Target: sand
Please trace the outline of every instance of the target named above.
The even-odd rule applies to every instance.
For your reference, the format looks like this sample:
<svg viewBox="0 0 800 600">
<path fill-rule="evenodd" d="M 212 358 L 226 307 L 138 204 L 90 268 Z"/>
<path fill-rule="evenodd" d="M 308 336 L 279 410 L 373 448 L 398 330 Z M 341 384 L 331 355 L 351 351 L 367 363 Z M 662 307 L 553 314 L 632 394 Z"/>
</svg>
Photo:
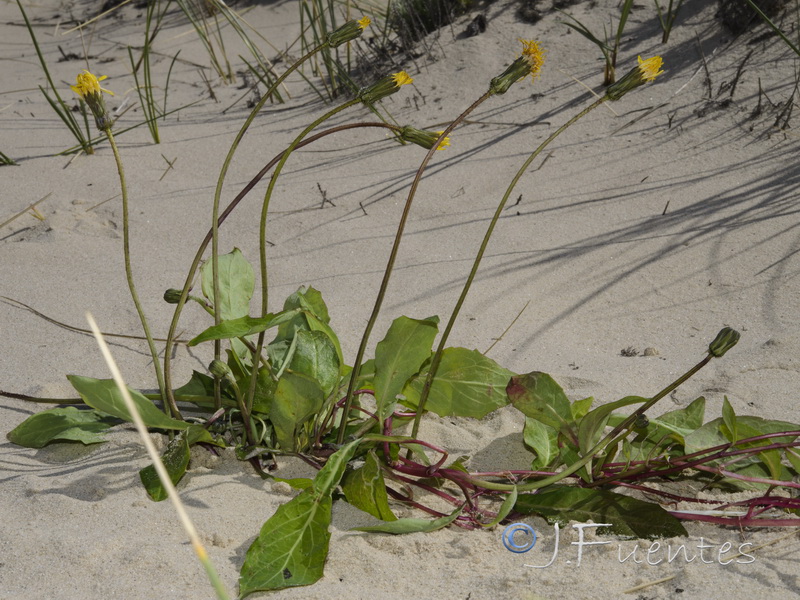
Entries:
<svg viewBox="0 0 800 600">
<path fill-rule="evenodd" d="M 708 419 L 718 416 L 725 396 L 738 413 L 798 422 L 796 398 L 800 383 L 799 287 L 796 218 L 798 135 L 778 117 L 795 95 L 797 56 L 763 26 L 735 38 L 715 19 L 716 2 L 696 1 L 683 6 L 668 44 L 663 46 L 653 6 L 634 9 L 620 47 L 620 74 L 635 64 L 637 56 L 663 55 L 665 75 L 612 105 L 597 109 L 556 140 L 523 178 L 499 224 L 450 343 L 484 351 L 528 307 L 488 355 L 514 372 L 551 372 L 573 399 L 593 395 L 599 404 L 631 394 L 650 396 L 695 363 L 719 329 L 729 325 L 743 334 L 739 345 L 655 407 L 654 415 L 706 396 Z M 415 200 L 395 272 L 369 353 L 395 316 L 449 315 L 489 219 L 509 180 L 538 143 L 593 99 L 588 89 L 602 90 L 602 65 L 595 47 L 562 24 L 550 8 L 535 26 L 518 21 L 513 4 L 500 0 L 484 7 L 489 28 L 477 37 L 461 36 L 473 13 L 428 40 L 431 54 L 403 64 L 415 81 L 384 103 L 399 123 L 438 129 L 468 106 L 520 51 L 516 38 L 539 39 L 548 52 L 542 75 L 484 103 L 452 137 L 452 147 L 436 155 Z M 597 538 L 609 544 L 585 547 L 577 565 L 577 529 L 562 527 L 559 554 L 553 558 L 555 531 L 541 519 L 529 519 L 541 538 L 529 554 L 513 555 L 502 547 L 499 529 L 472 532 L 456 529 L 397 537 L 349 532 L 374 519 L 341 502 L 335 503 L 330 554 L 323 579 L 315 585 L 255 597 L 340 599 L 397 598 L 786 598 L 799 592 L 800 541 L 791 530 L 739 530 L 689 523 L 687 539 L 665 540 L 657 549 L 637 541 Z M 136 474 L 149 461 L 132 429 L 119 426 L 103 445 L 56 444 L 38 451 L 11 445 L 4 435 L 43 406 L 4 398 L 0 402 L 0 598 L 210 598 L 214 596 L 169 503 L 149 502 Z M 41 222 L 28 213 L 0 229 L 1 293 L 62 322 L 81 328 L 90 310 L 104 331 L 137 335 L 140 327 L 124 280 L 119 185 L 110 148 L 102 144 L 94 156 L 53 156 L 74 142 L 36 87 L 46 85 L 16 3 L 0 3 L 0 101 L 1 151 L 20 163 L 0 169 L 0 223 L 40 199 Z M 351 361 L 372 306 L 401 208 L 423 150 L 395 145 L 378 129 L 338 135 L 292 157 L 278 186 L 268 227 L 271 308 L 303 284 L 322 290 L 346 356 Z M 143 126 L 118 138 L 130 185 L 133 267 L 143 304 L 157 336 L 165 335 L 172 310 L 161 298 L 165 288 L 179 287 L 210 220 L 210 208 L 221 160 L 248 112 L 243 102 L 223 113 L 244 92 L 215 78 L 189 25 L 174 16 L 157 39 L 153 79 L 163 83 L 172 56 L 181 49 L 169 86 L 169 108 L 198 103 L 167 118 L 156 146 Z M 198 451 L 179 489 L 228 590 L 235 591 L 239 567 L 260 526 L 292 493 L 285 485 L 262 480 L 244 463 Z M 64 375 L 109 376 L 92 337 L 60 328 L 11 302 L 0 300 L 0 390 L 45 397 L 74 396 Z M 422 434 L 454 455 L 470 454 L 475 469 L 527 468 L 530 457 L 521 446 L 521 415 L 508 407 L 479 422 L 430 416 Z M 292 100 L 266 108 L 246 136 L 225 184 L 226 201 L 326 106 L 295 76 L 287 84 Z M 142 43 L 143 11 L 129 6 L 84 33 L 92 68 L 116 94 L 108 106 L 137 101 L 125 45 Z M 65 99 L 84 60 L 57 62 L 61 51 L 84 55 L 80 36 L 62 32 L 97 9 L 97 2 L 25 3 L 48 63 Z M 256 2 L 245 17 L 275 46 L 285 48 L 300 32 L 297 3 Z M 257 213 L 263 182 L 222 228 L 221 250 L 237 247 L 252 261 L 258 254 Z M 141 342 L 114 338 L 111 347 L 131 387 L 154 388 L 149 355 Z M 616 2 L 570 6 L 569 12 L 600 32 Z M 176 351 L 175 379 L 181 383 L 210 360 L 206 350 Z M 183 337 L 207 327 L 209 317 L 195 307 L 180 322 Z M 334 121 L 373 119 L 362 107 Z M 686 553 L 668 562 L 666 545 L 686 545 Z M 138 106 L 122 117 L 120 127 L 142 120 Z M 783 30 L 797 27 L 795 12 L 787 12 Z M 670 579 L 632 593 L 624 590 L 664 578 Z M 205 71 L 217 100 L 211 98 L 199 71 Z M 290 461 L 281 473 L 301 472 Z"/>
</svg>

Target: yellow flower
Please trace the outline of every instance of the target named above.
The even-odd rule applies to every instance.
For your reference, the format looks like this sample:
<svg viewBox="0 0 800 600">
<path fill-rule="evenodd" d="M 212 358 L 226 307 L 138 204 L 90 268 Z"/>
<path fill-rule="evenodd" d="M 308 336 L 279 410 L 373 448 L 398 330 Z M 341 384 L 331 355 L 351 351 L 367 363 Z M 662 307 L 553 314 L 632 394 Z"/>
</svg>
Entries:
<svg viewBox="0 0 800 600">
<path fill-rule="evenodd" d="M 639 69 L 643 78 L 647 81 L 653 81 L 655 77 L 663 73 L 665 71 L 660 70 L 663 62 L 661 56 L 655 56 L 645 60 L 642 60 L 640 56 L 638 56 Z"/>
<path fill-rule="evenodd" d="M 380 100 L 388 96 L 397 92 L 403 85 L 412 83 L 412 79 L 404 70 L 389 76 L 384 77 L 375 83 L 359 92 L 359 98 L 369 106 Z"/>
<path fill-rule="evenodd" d="M 449 136 L 444 138 L 440 144 L 438 145 L 437 150 L 442 150 L 450 146 L 450 138 Z M 437 134 L 437 138 L 443 134 L 445 130 L 440 130 L 435 132 Z"/>
<path fill-rule="evenodd" d="M 522 56 L 530 66 L 530 73 L 532 77 L 532 80 L 535 80 L 539 73 L 544 62 L 544 51 L 536 41 L 519 39 L 519 40 L 523 45 Z"/>
<path fill-rule="evenodd" d="M 652 81 L 659 75 L 663 73 L 661 69 L 663 62 L 662 57 L 657 56 L 644 60 L 638 57 L 638 65 L 634 67 L 623 77 L 615 83 L 608 87 L 606 91 L 606 98 L 615 101 L 619 99 L 628 92 L 644 84 Z"/>
<path fill-rule="evenodd" d="M 76 85 L 69 87 L 85 101 L 90 94 L 98 95 L 102 92 L 105 92 L 113 96 L 114 94 L 109 90 L 105 89 L 100 86 L 99 82 L 107 79 L 107 76 L 102 76 L 98 78 L 87 70 L 84 70 L 84 72 L 78 75 Z"/>
<path fill-rule="evenodd" d="M 362 30 L 362 31 L 368 26 L 371 24 L 371 19 L 367 16 L 365 16 L 361 19 L 357 21 L 358 25 Z"/>
<path fill-rule="evenodd" d="M 398 88 L 403 85 L 412 83 L 413 79 L 404 71 L 399 71 L 401 72 L 396 73 L 392 76 L 395 84 Z"/>
<path fill-rule="evenodd" d="M 326 42 L 330 48 L 335 48 L 343 44 L 356 39 L 362 34 L 364 30 L 371 22 L 369 18 L 365 16 L 358 20 L 350 20 L 336 30 L 329 32 L 326 38 Z"/>
<path fill-rule="evenodd" d="M 102 76 L 98 78 L 87 70 L 84 70 L 84 72 L 78 75 L 76 81 L 76 85 L 70 86 L 73 91 L 78 94 L 90 109 L 94 117 L 98 128 L 102 131 L 109 131 L 114 123 L 113 118 L 109 115 L 105 105 L 104 98 L 102 92 L 114 95 L 111 91 L 101 87 L 99 82 L 107 78 L 107 76 Z"/>
<path fill-rule="evenodd" d="M 490 91 L 495 94 L 504 94 L 513 84 L 529 75 L 535 80 L 539 73 L 544 62 L 544 51 L 536 41 L 519 39 L 523 46 L 522 53 L 503 73 L 493 79 L 490 83 Z"/>
<path fill-rule="evenodd" d="M 400 139 L 404 141 L 416 144 L 426 149 L 430 150 L 438 140 L 444 131 L 442 130 L 435 132 L 415 128 L 411 126 L 406 126 L 399 130 Z M 438 145 L 436 150 L 442 150 L 450 145 L 450 138 L 446 136 Z"/>
</svg>

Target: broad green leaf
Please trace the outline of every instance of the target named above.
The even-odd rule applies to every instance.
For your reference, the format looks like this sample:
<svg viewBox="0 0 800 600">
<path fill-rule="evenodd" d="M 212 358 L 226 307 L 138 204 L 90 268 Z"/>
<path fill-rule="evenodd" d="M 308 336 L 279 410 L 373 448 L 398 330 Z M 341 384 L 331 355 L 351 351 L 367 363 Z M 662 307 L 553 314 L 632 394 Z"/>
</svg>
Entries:
<svg viewBox="0 0 800 600">
<path fill-rule="evenodd" d="M 444 350 L 438 371 L 433 381 L 425 409 L 441 416 L 461 416 L 479 419 L 508 403 L 504 388 L 513 374 L 476 350 L 455 347 Z M 422 372 L 410 381 L 403 392 L 406 397 L 404 404 L 416 407 L 427 373 L 424 367 Z"/>
<path fill-rule="evenodd" d="M 535 419 L 526 416 L 523 432 L 523 440 L 526 446 L 536 454 L 536 458 L 532 461 L 531 470 L 539 470 L 544 468 L 551 464 L 554 459 L 559 455 L 558 442 L 558 432 L 554 429 L 546 425 Z"/>
<path fill-rule="evenodd" d="M 218 276 L 220 297 L 215 304 L 222 320 L 229 320 L 248 315 L 250 302 L 254 291 L 255 279 L 253 268 L 237 247 L 232 252 L 218 257 Z M 205 297 L 214 303 L 212 262 L 209 258 L 201 267 L 202 290 Z"/>
<path fill-rule="evenodd" d="M 18 445 L 30 448 L 41 448 L 54 441 L 79 441 L 86 445 L 104 442 L 104 438 L 101 434 L 120 421 L 92 409 L 83 410 L 70 406 L 70 407 L 49 409 L 32 415 L 7 434 L 9 441 Z"/>
<path fill-rule="evenodd" d="M 320 331 L 307 331 L 301 330 L 296 333 L 296 345 L 289 367 L 293 371 L 307 376 L 316 380 L 320 385 L 326 397 L 330 395 L 336 387 L 339 381 L 340 364 L 335 347 L 328 335 Z"/>
<path fill-rule="evenodd" d="M 172 482 L 175 486 L 184 475 L 190 459 L 190 451 L 187 439 L 183 432 L 169 443 L 161 458 Z M 141 481 L 151 499 L 158 502 L 167 498 L 168 494 L 161 481 L 154 466 L 150 465 L 139 471 Z"/>
<path fill-rule="evenodd" d="M 261 332 L 290 320 L 297 315 L 299 311 L 290 311 L 273 314 L 269 314 L 263 318 L 246 316 L 231 320 L 223 321 L 219 324 L 210 327 L 188 342 L 188 346 L 194 346 L 206 341 L 221 339 L 227 339 L 243 337 Z"/>
<path fill-rule="evenodd" d="M 264 591 L 311 584 L 321 578 L 328 551 L 330 535 L 328 529 L 331 519 L 331 495 L 341 479 L 347 463 L 352 457 L 361 440 L 356 440 L 344 446 L 331 456 L 315 478 L 313 484 L 299 495 L 277 509 L 274 515 L 264 523 L 258 537 L 248 549 L 240 574 L 239 584 L 241 598 L 255 591 Z"/>
<path fill-rule="evenodd" d="M 650 420 L 651 425 L 655 425 L 677 435 L 682 445 L 686 436 L 702 426 L 705 410 L 705 397 L 698 397 L 685 408 L 671 411 Z M 648 432 L 648 437 L 654 437 Z"/>
<path fill-rule="evenodd" d="M 383 521 L 395 521 L 396 517 L 391 510 L 388 504 L 388 498 L 383 475 L 377 458 L 371 450 L 366 456 L 365 464 L 357 469 L 347 472 L 342 481 L 342 489 L 348 503 L 370 514 Z"/>
<path fill-rule="evenodd" d="M 214 391 L 214 387 L 213 378 L 203 373 L 197 371 L 193 371 L 190 380 L 185 384 L 174 391 L 175 397 L 189 402 L 194 402 L 193 397 L 203 403 L 208 400 L 213 401 Z"/>
<path fill-rule="evenodd" d="M 269 370 L 266 366 L 262 366 L 259 370 L 257 377 L 253 400 L 252 411 L 258 413 L 265 415 L 269 413 L 269 409 L 272 402 L 277 384 L 272 377 Z M 241 391 L 248 390 L 250 385 L 251 367 L 245 364 L 238 353 L 230 349 L 227 350 L 228 360 L 228 364 Z M 227 391 L 231 397 L 235 398 L 235 393 L 227 384 L 223 384 L 223 391 Z"/>
<path fill-rule="evenodd" d="M 542 423 L 558 431 L 568 433 L 571 429 L 572 415 L 569 401 L 563 390 L 550 375 L 542 372 L 532 372 L 527 374 L 512 377 L 506 388 L 508 397 L 513 405 L 525 415 Z"/>
<path fill-rule="evenodd" d="M 580 421 L 578 428 L 578 434 L 579 446 L 582 454 L 585 455 L 599 441 L 609 416 L 613 411 L 619 408 L 633 404 L 639 404 L 647 402 L 646 398 L 635 396 L 629 396 L 620 400 L 602 405 L 591 411 Z"/>
<path fill-rule="evenodd" d="M 630 442 L 624 450 L 626 458 L 630 460 L 645 460 L 661 453 L 666 447 L 670 447 L 670 454 L 678 454 L 682 451 L 677 447 L 676 442 L 682 448 L 685 444 L 685 437 L 702 426 L 705 409 L 705 401 L 704 397 L 699 397 L 684 408 L 668 412 L 658 417 L 650 419 L 646 432 Z M 623 422 L 627 416 L 618 414 L 611 414 L 607 425 L 616 426 Z"/>
<path fill-rule="evenodd" d="M 727 429 L 722 418 L 717 418 L 705 424 L 685 437 L 685 453 L 690 454 L 702 450 L 726 444 L 731 441 L 724 433 Z M 800 425 L 788 422 L 764 419 L 760 417 L 750 416 L 736 416 L 740 439 L 764 434 L 796 431 L 800 430 Z M 731 470 L 739 472 L 746 466 L 759 462 L 758 455 L 738 459 L 735 464 L 731 465 Z M 774 443 L 787 443 L 793 441 L 796 436 L 786 436 L 771 439 L 740 447 L 754 447 Z M 719 464 L 719 461 L 713 461 L 708 464 L 714 465 Z M 745 430 L 749 431 L 747 435 L 742 435 Z"/>
<path fill-rule="evenodd" d="M 303 424 L 321 409 L 325 396 L 318 383 L 313 379 L 297 373 L 284 373 L 277 385 L 269 411 L 270 419 L 274 427 L 278 442 L 282 450 L 286 452 L 293 452 L 297 450 L 296 437 Z"/>
<path fill-rule="evenodd" d="M 551 523 L 565 524 L 572 520 L 584 523 L 591 521 L 595 523 L 611 523 L 610 527 L 598 528 L 597 533 L 614 533 L 620 535 L 644 538 L 688 536 L 688 534 L 680 521 L 658 505 L 606 490 L 579 488 L 568 486 L 558 486 L 535 494 L 521 494 L 513 509 L 524 514 L 538 514 Z"/>
<path fill-rule="evenodd" d="M 284 310 L 299 308 L 309 312 L 316 316 L 319 320 L 326 324 L 330 322 L 329 312 L 320 292 L 312 287 L 301 286 L 298 290 L 288 297 L 284 303 Z"/>
<path fill-rule="evenodd" d="M 378 525 L 361 527 L 350 529 L 356 531 L 393 534 L 394 535 L 422 532 L 429 532 L 444 528 L 455 520 L 461 512 L 460 508 L 449 515 L 432 520 L 419 518 L 407 518 L 399 519 Z"/>
<path fill-rule="evenodd" d="M 242 598 L 256 591 L 265 591 L 312 584 L 321 578 L 328 552 L 330 536 L 328 529 L 331 519 L 331 496 L 317 497 L 310 487 L 285 504 L 281 505 L 262 527 L 259 536 L 248 549 L 239 577 L 239 593 Z"/>
<path fill-rule="evenodd" d="M 594 400 L 593 396 L 576 401 L 571 404 L 570 411 L 572 416 L 572 420 L 577 422 L 588 413 Z"/>
<path fill-rule="evenodd" d="M 73 375 L 66 376 L 86 404 L 102 412 L 130 422 L 132 419 L 128 411 L 123 397 L 116 384 L 112 379 L 102 380 Z M 134 403 L 145 424 L 149 428 L 176 430 L 186 429 L 190 424 L 168 417 L 155 406 L 151 401 L 135 390 L 128 388 Z"/>
<path fill-rule="evenodd" d="M 344 360 L 339 340 L 332 328 L 325 322 L 321 320 L 313 314 L 306 311 L 304 314 L 310 330 L 324 333 L 330 340 L 333 344 L 336 351 L 337 357 L 340 365 L 344 365 Z"/>
<path fill-rule="evenodd" d="M 202 425 L 192 424 L 170 442 L 161 457 L 163 463 L 169 475 L 173 485 L 177 485 L 185 473 L 190 459 L 190 447 L 200 442 L 213 444 L 219 446 L 225 446 L 222 442 L 216 441 L 210 433 Z M 140 478 L 147 492 L 151 499 L 158 502 L 168 498 L 167 490 L 163 487 L 154 465 L 150 465 L 139 471 Z"/>
<path fill-rule="evenodd" d="M 423 364 L 431 355 L 431 347 L 438 331 L 438 317 L 422 320 L 411 319 L 402 315 L 393 321 L 384 339 L 378 343 L 375 352 L 375 364 L 374 393 L 378 408 L 378 415 L 381 422 L 390 416 L 396 403 L 396 396 L 401 393 L 407 381 L 420 370 Z"/>
</svg>

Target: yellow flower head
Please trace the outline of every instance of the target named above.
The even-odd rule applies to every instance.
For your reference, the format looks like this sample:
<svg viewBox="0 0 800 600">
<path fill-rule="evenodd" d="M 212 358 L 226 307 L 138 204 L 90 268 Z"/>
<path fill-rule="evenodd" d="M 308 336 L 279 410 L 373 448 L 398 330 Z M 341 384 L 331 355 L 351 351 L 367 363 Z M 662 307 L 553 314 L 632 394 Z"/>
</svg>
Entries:
<svg viewBox="0 0 800 600">
<path fill-rule="evenodd" d="M 399 71 L 401 72 L 396 73 L 392 76 L 395 84 L 398 88 L 403 85 L 412 83 L 413 79 L 404 71 Z"/>
<path fill-rule="evenodd" d="M 449 136 L 444 138 L 440 144 L 438 145 L 437 150 L 442 150 L 450 146 L 450 138 Z M 438 130 L 440 131 L 436 131 L 437 137 L 441 136 L 444 132 L 444 130 Z"/>
<path fill-rule="evenodd" d="M 522 56 L 530 66 L 530 74 L 533 80 L 535 80 L 539 73 L 544 62 L 544 51 L 536 41 L 519 39 L 519 40 L 523 45 Z"/>
<path fill-rule="evenodd" d="M 372 23 L 368 16 L 365 16 L 361 19 L 357 21 L 359 27 L 363 30 Z"/>
<path fill-rule="evenodd" d="M 105 80 L 108 76 L 102 76 L 98 78 L 87 70 L 84 70 L 84 72 L 78 75 L 76 85 L 70 86 L 72 90 L 86 101 L 88 95 L 100 95 L 101 92 L 105 92 L 111 95 L 115 95 L 109 90 L 105 89 L 100 86 L 99 82 Z"/>
<path fill-rule="evenodd" d="M 628 92 L 640 86 L 653 81 L 657 76 L 663 73 L 661 69 L 663 62 L 661 57 L 657 56 L 644 60 L 638 57 L 638 65 L 634 67 L 624 76 L 606 89 L 606 98 L 615 101 L 619 99 Z"/>
<path fill-rule="evenodd" d="M 665 72 L 661 69 L 663 62 L 661 56 L 655 56 L 643 61 L 639 55 L 638 60 L 638 67 L 641 72 L 641 76 L 647 81 L 653 81 L 655 77 Z"/>
</svg>

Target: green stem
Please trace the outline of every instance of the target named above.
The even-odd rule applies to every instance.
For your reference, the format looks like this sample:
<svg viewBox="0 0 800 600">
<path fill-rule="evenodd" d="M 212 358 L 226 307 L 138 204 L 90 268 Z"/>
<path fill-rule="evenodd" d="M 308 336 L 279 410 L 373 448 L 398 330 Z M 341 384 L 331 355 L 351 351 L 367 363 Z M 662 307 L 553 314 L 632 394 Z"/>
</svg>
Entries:
<svg viewBox="0 0 800 600">
<path fill-rule="evenodd" d="M 329 111 L 308 125 L 292 142 L 283 153 L 271 176 L 263 201 L 260 222 L 260 243 L 259 247 L 261 286 L 261 318 L 265 317 L 268 312 L 268 276 L 266 250 L 267 245 L 266 234 L 266 226 L 269 204 L 278 178 L 286 162 L 291 154 L 307 135 L 321 123 L 348 108 L 361 102 L 360 98 L 355 98 Z M 243 410 L 243 419 L 249 419 L 254 399 L 258 374 L 258 368 L 252 368 L 246 402 L 246 415 Z M 258 337 L 253 361 L 255 365 L 263 349 L 266 332 L 262 331 Z"/>
<path fill-rule="evenodd" d="M 233 142 L 223 163 L 215 191 L 212 213 L 212 265 L 214 293 L 214 303 L 217 307 L 216 299 L 219 295 L 218 262 L 218 246 L 219 206 L 224 180 L 238 146 L 252 122 L 275 90 L 284 80 L 306 60 L 326 45 L 322 44 L 306 54 L 287 69 L 273 84 L 254 107 Z M 182 310 L 186 302 L 193 280 L 202 258 L 202 254 L 205 248 L 201 248 L 191 266 L 182 290 L 180 299 L 176 306 L 168 333 L 165 347 L 164 366 L 166 392 L 171 401 L 175 402 L 172 391 L 171 355 L 178 324 Z M 219 356 L 219 345 L 215 343 L 215 358 Z M 215 397 L 219 397 L 218 384 L 215 384 Z M 216 310 L 215 324 L 219 324 L 219 316 Z"/>
<path fill-rule="evenodd" d="M 400 220 L 395 238 L 374 307 L 362 337 L 354 363 L 349 383 L 342 415 L 342 422 L 337 434 L 337 443 L 342 444 L 356 386 L 369 337 L 379 314 L 388 286 L 393 268 L 399 249 L 405 226 L 415 194 L 424 171 L 438 147 L 439 141 L 432 146 L 426 155 L 417 171 L 409 192 Z M 447 135 L 484 101 L 495 93 L 490 89 L 479 98 L 451 123 L 440 135 L 439 140 L 443 140 Z"/>
<path fill-rule="evenodd" d="M 148 345 L 153 362 L 160 393 L 164 407 L 164 411 L 176 418 L 182 418 L 173 398 L 167 396 L 165 392 L 165 383 L 157 350 L 144 312 L 138 297 L 134 281 L 130 257 L 130 245 L 129 226 L 128 195 L 124 169 L 119 151 L 110 127 L 105 132 L 111 146 L 116 163 L 120 181 L 121 189 L 123 217 L 123 247 L 126 276 L 131 296 L 140 320 Z"/>
<path fill-rule="evenodd" d="M 548 145 L 565 130 L 582 117 L 598 106 L 608 98 L 603 96 L 574 116 L 546 139 L 539 146 L 526 160 L 512 179 L 493 216 L 474 261 L 472 268 L 439 342 L 436 352 L 433 357 L 420 397 L 412 430 L 411 436 L 416 439 L 425 404 L 429 395 L 433 380 L 441 362 L 446 343 L 475 277 L 495 227 L 513 190 L 524 173 L 533 161 L 544 149 Z"/>
</svg>

